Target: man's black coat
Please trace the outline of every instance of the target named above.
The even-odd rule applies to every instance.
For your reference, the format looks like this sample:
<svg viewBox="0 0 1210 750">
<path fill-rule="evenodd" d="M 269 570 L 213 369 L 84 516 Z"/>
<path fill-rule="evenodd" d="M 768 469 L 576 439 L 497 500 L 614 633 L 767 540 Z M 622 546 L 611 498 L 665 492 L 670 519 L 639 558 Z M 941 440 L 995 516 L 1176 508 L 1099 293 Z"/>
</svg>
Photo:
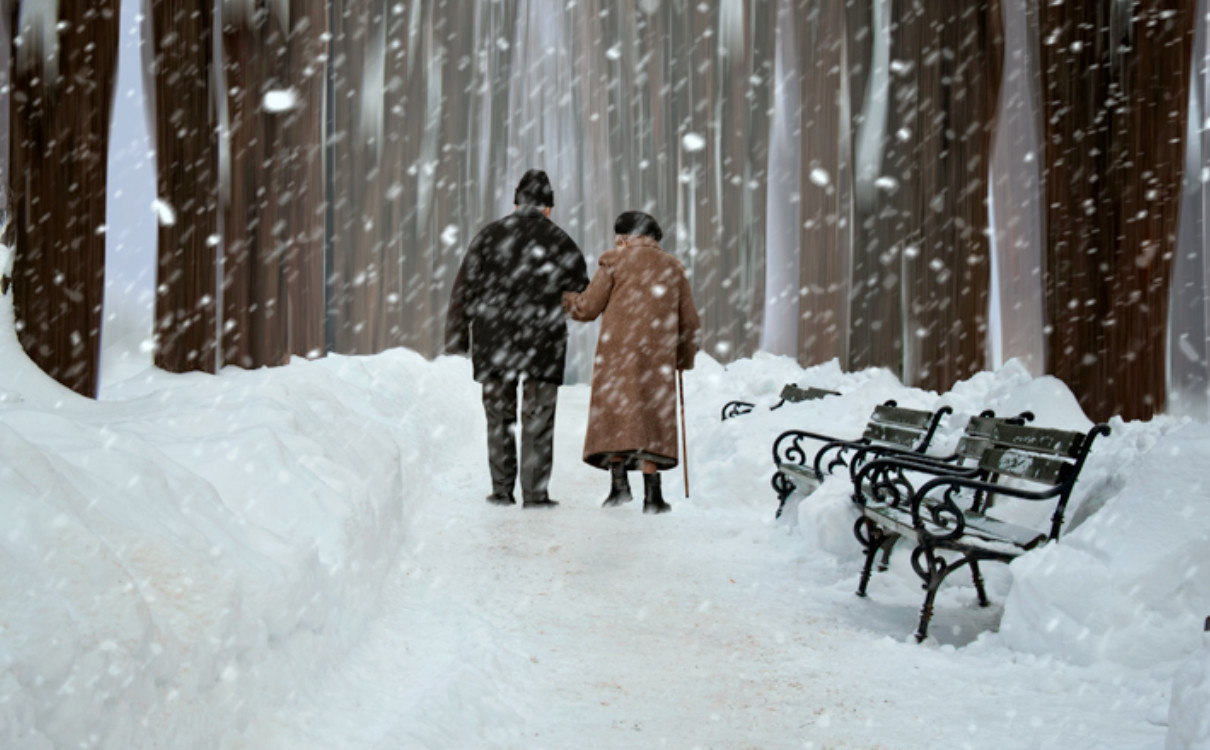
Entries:
<svg viewBox="0 0 1210 750">
<path fill-rule="evenodd" d="M 523 206 L 508 216 L 487 225 L 472 241 L 456 276 L 447 313 L 445 336 L 447 353 L 471 353 L 475 379 L 481 382 L 490 375 L 515 376 L 524 373 L 535 379 L 562 384 L 566 358 L 567 322 L 562 306 L 563 291 L 582 291 L 589 282 L 584 256 L 574 241 L 536 208 Z"/>
</svg>

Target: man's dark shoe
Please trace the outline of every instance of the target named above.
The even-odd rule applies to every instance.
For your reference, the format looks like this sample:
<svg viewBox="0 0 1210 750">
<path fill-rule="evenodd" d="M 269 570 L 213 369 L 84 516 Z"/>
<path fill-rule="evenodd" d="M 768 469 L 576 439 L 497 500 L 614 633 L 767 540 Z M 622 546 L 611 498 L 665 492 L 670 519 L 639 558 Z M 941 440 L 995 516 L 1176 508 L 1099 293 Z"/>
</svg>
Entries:
<svg viewBox="0 0 1210 750">
<path fill-rule="evenodd" d="M 671 506 L 663 499 L 662 494 L 660 476 L 658 473 L 643 474 L 644 481 L 645 495 L 643 512 L 653 514 L 665 513 L 671 511 Z"/>
<path fill-rule="evenodd" d="M 616 507 L 633 500 L 624 462 L 611 463 L 611 490 L 609 495 L 603 503 L 603 507 Z"/>
<path fill-rule="evenodd" d="M 515 499 L 511 494 L 493 493 L 487 496 L 486 499 L 489 503 L 497 505 L 515 505 Z"/>
<path fill-rule="evenodd" d="M 523 508 L 553 508 L 559 505 L 558 501 L 553 500 L 548 497 L 540 499 L 523 501 Z"/>
</svg>

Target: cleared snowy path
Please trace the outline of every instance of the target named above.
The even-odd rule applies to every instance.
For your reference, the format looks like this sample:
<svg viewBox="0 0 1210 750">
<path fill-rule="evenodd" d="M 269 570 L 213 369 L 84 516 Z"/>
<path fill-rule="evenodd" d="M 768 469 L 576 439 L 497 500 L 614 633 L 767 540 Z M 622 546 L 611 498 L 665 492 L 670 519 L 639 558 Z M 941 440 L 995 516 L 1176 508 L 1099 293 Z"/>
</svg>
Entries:
<svg viewBox="0 0 1210 750">
<path fill-rule="evenodd" d="M 418 497 L 401 562 L 384 595 L 384 612 L 343 665 L 322 684 L 299 685 L 290 706 L 256 725 L 228 749 L 393 748 L 1159 748 L 1165 731 L 1146 720 L 1166 685 L 1157 681 L 1125 684 L 1120 669 L 1078 668 L 1064 663 L 1020 657 L 981 642 L 964 648 L 910 641 L 919 597 L 891 575 L 868 602 L 852 596 L 856 570 L 826 554 L 804 555 L 802 539 L 768 524 L 771 509 L 705 510 L 670 492 L 673 514 L 644 517 L 638 503 L 608 512 L 598 507 L 605 491 L 606 475 L 577 463 L 588 391 L 567 388 L 561 399 L 553 493 L 565 503 L 553 512 L 500 509 L 483 502 L 487 477 L 480 429 L 431 480 L 432 489 Z M 959 643 L 994 625 L 999 611 L 970 609 L 968 591 L 959 590 L 943 601 L 936 631 L 958 621 L 968 626 Z M 710 470 L 697 466 L 695 493 L 711 493 Z"/>
</svg>

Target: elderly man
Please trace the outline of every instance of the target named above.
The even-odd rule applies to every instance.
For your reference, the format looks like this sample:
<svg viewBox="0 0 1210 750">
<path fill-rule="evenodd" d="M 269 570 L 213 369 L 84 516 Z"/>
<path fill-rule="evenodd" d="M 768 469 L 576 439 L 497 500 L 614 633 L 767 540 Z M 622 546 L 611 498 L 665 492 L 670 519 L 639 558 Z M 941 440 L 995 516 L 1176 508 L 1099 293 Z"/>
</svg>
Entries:
<svg viewBox="0 0 1210 750">
<path fill-rule="evenodd" d="M 488 453 L 493 489 L 487 500 L 498 505 L 513 505 L 517 468 L 516 430 L 518 394 L 521 390 L 521 484 L 524 508 L 557 506 L 547 492 L 553 458 L 553 437 L 558 386 L 563 382 L 567 343 L 567 321 L 561 304 L 563 291 L 582 291 L 588 284 L 586 264 L 579 246 L 549 218 L 554 204 L 553 190 L 545 172 L 531 169 L 521 178 L 514 195 L 515 212 L 487 225 L 472 240 L 455 279 L 446 318 L 446 353 L 471 353 L 475 380 L 480 382 L 487 421 Z"/>
</svg>

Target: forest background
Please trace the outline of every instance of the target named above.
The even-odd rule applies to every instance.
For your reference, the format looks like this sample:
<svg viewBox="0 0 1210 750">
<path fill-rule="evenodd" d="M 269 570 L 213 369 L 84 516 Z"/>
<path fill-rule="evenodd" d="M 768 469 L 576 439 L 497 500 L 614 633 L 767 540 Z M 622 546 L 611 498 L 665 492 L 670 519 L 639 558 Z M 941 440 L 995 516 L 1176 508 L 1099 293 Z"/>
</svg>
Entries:
<svg viewBox="0 0 1210 750">
<path fill-rule="evenodd" d="M 133 290 L 106 261 L 140 221 L 154 227 L 155 260 L 131 277 L 150 291 L 148 325 L 155 365 L 173 372 L 276 365 L 329 352 L 367 354 L 403 345 L 431 357 L 439 353 L 445 301 L 464 246 L 482 224 L 510 210 L 515 177 L 532 165 L 548 170 L 556 184 L 556 216 L 593 259 L 609 246 L 612 218 L 623 209 L 645 208 L 670 228 L 665 247 L 687 263 L 705 326 L 705 351 L 725 362 L 763 350 L 796 356 L 803 365 L 837 359 L 845 370 L 886 366 L 907 384 L 938 391 L 1011 358 L 1066 381 L 1091 419 L 1145 419 L 1162 410 L 1207 416 L 1210 275 L 1205 110 L 1208 89 L 1206 0 L 990 0 L 958 4 L 883 0 L 624 0 L 502 0 L 478 3 L 410 0 L 147 0 L 139 9 L 138 39 L 125 38 L 133 3 L 116 0 L 9 0 L 2 4 L 3 50 L 7 241 L 15 246 L 11 282 L 20 341 L 38 366 L 79 393 L 97 395 L 105 312 Z M 154 196 L 142 215 L 112 224 L 107 206 L 132 186 L 114 179 L 150 153 Z M 574 333 L 569 377 L 588 379 L 594 329 Z M 118 90 L 119 49 L 142 77 L 142 96 Z M 147 122 L 147 149 L 128 125 L 132 111 Z"/>
</svg>

